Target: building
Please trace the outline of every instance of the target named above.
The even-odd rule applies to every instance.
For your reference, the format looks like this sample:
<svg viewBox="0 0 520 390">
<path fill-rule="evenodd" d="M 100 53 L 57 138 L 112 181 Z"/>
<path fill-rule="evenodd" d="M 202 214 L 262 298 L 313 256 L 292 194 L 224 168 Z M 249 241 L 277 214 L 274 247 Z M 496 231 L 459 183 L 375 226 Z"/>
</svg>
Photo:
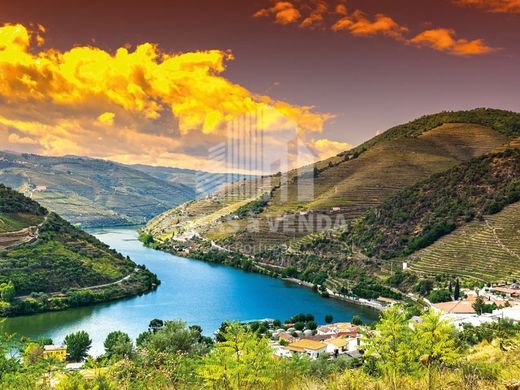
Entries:
<svg viewBox="0 0 520 390">
<path fill-rule="evenodd" d="M 348 351 L 348 340 L 344 338 L 332 338 L 325 341 L 326 346 L 326 352 L 332 355 L 339 356 L 337 355 L 342 354 L 347 351 Z"/>
<path fill-rule="evenodd" d="M 468 300 L 463 300 L 459 301 L 452 301 L 433 304 L 432 307 L 438 310 L 445 314 L 462 314 L 466 315 L 471 314 L 476 314 L 476 313 L 473 307 L 474 301 Z"/>
<path fill-rule="evenodd" d="M 305 339 L 304 340 L 300 340 L 293 343 L 289 345 L 286 349 L 293 353 L 300 354 L 304 354 L 308 355 L 312 359 L 316 359 L 322 354 L 326 352 L 327 348 L 327 344 L 322 342 Z"/>
<path fill-rule="evenodd" d="M 512 299 L 516 299 L 520 298 L 520 289 L 516 288 L 500 287 L 494 287 L 489 290 L 494 294 L 499 295 L 508 298 Z"/>
<path fill-rule="evenodd" d="M 67 346 L 65 345 L 45 345 L 44 348 L 43 355 L 44 359 L 53 358 L 60 361 L 64 361 L 66 358 L 67 350 Z"/>
<path fill-rule="evenodd" d="M 317 334 L 320 335 L 336 335 L 340 333 L 347 333 L 351 332 L 353 328 L 353 324 L 346 322 L 342 322 L 344 323 L 335 323 L 327 325 L 324 325 L 317 328 Z"/>
</svg>

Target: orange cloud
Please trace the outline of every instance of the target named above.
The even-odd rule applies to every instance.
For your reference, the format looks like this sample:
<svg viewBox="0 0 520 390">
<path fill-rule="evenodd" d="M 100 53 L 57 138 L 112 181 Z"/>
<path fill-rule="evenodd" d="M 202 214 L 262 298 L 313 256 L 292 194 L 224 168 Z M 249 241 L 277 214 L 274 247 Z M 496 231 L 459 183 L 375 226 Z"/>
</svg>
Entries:
<svg viewBox="0 0 520 390">
<path fill-rule="evenodd" d="M 495 13 L 513 13 L 517 14 L 520 13 L 520 0 L 454 0 L 455 3 L 459 5 L 464 6 L 476 7 L 485 11 Z"/>
<path fill-rule="evenodd" d="M 352 15 L 343 17 L 336 22 L 331 28 L 334 31 L 341 31 L 346 30 L 355 36 L 373 36 L 381 34 L 397 39 L 402 39 L 403 34 L 407 32 L 407 28 L 398 24 L 391 18 L 383 14 L 379 14 L 375 15 L 374 20 L 370 21 L 363 12 L 356 10 Z"/>
<path fill-rule="evenodd" d="M 321 26 L 324 20 L 324 16 L 328 10 L 328 5 L 325 1 L 319 0 L 316 4 L 312 12 L 304 19 L 300 25 L 300 27 L 305 28 L 311 28 Z"/>
<path fill-rule="evenodd" d="M 297 106 L 265 96 L 257 95 L 223 77 L 227 62 L 234 58 L 230 53 L 218 50 L 177 54 L 163 53 L 155 44 L 145 43 L 132 50 L 121 48 L 112 53 L 90 46 L 79 46 L 66 51 L 51 50 L 37 51 L 34 33 L 20 24 L 0 26 L 0 137 L 13 145 L 32 144 L 32 152 L 50 155 L 77 154 L 119 160 L 131 160 L 131 155 L 141 162 L 171 159 L 171 165 L 190 166 L 205 159 L 209 147 L 225 139 L 228 123 L 249 113 L 262 112 L 264 131 L 276 133 L 296 128 L 301 132 L 320 132 L 330 115 L 313 113 L 312 107 Z M 187 149 L 191 150 L 191 158 L 184 156 Z"/>
<path fill-rule="evenodd" d="M 301 18 L 301 13 L 292 3 L 284 1 L 276 2 L 273 7 L 262 9 L 256 12 L 254 16 L 257 17 L 265 17 L 270 15 L 274 15 L 276 23 L 284 25 L 295 23 Z"/>
<path fill-rule="evenodd" d="M 301 17 L 305 18 L 299 25 L 303 28 L 312 28 L 318 26 L 325 26 L 335 32 L 346 32 L 355 37 L 373 37 L 382 35 L 404 44 L 409 44 L 420 47 L 427 47 L 453 55 L 466 56 L 471 56 L 487 54 L 495 50 L 480 39 L 470 40 L 463 38 L 457 39 L 455 31 L 451 29 L 433 29 L 422 32 L 411 39 L 409 29 L 405 26 L 400 24 L 391 17 L 382 13 L 377 13 L 373 17 L 358 9 L 350 13 L 344 0 L 336 1 L 332 0 L 328 3 L 324 0 L 299 0 L 292 3 L 284 2 L 277 2 L 275 6 L 258 11 L 254 16 L 269 16 L 274 15 L 277 23 L 288 24 L 296 23 Z M 520 0 L 492 0 L 494 12 L 506 12 L 501 10 L 514 10 L 520 4 Z M 298 14 L 298 18 L 284 19 L 283 23 L 278 20 L 278 12 L 287 9 L 295 10 Z M 487 3 L 482 0 L 453 0 L 461 3 L 477 5 Z M 327 12 L 330 7 L 335 12 Z"/>
<path fill-rule="evenodd" d="M 450 53 L 455 55 L 468 56 L 486 54 L 495 50 L 487 45 L 480 39 L 470 41 L 463 38 L 457 39 L 454 31 L 450 29 L 432 29 L 421 33 L 409 41 L 410 43 L 420 47 L 428 47 L 436 50 Z"/>
</svg>

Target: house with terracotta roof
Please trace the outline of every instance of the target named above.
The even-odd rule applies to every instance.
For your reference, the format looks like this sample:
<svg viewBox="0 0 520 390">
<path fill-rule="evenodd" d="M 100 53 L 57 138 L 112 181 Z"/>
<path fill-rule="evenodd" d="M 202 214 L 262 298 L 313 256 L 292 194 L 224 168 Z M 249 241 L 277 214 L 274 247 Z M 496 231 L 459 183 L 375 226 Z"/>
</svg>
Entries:
<svg viewBox="0 0 520 390">
<path fill-rule="evenodd" d="M 520 298 L 520 289 L 516 288 L 504 287 L 494 287 L 489 290 L 494 294 L 499 295 L 505 297 L 513 299 L 517 299 Z"/>
<path fill-rule="evenodd" d="M 461 300 L 459 301 L 453 301 L 437 303 L 432 305 L 436 309 L 446 314 L 476 314 L 476 313 L 473 307 L 474 302 L 470 300 Z"/>
<path fill-rule="evenodd" d="M 326 352 L 327 348 L 327 344 L 318 341 L 303 339 L 290 344 L 286 348 L 287 350 L 297 354 L 304 354 L 308 355 L 312 359 L 316 359 L 322 354 Z"/>
</svg>

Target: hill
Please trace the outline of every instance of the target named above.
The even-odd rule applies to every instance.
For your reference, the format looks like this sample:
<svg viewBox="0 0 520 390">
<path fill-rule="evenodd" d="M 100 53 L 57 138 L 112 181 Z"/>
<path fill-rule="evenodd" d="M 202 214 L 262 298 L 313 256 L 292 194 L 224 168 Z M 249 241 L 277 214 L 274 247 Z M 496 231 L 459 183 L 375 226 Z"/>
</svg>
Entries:
<svg viewBox="0 0 520 390">
<path fill-rule="evenodd" d="M 434 243 L 437 239 L 474 220 L 484 223 L 484 216 L 495 214 L 508 205 L 520 201 L 520 149 L 509 149 L 503 152 L 489 154 L 469 161 L 447 171 L 433 176 L 428 179 L 408 188 L 389 199 L 379 206 L 371 210 L 353 224 L 351 229 L 345 235 L 345 239 L 351 242 L 368 256 L 386 259 L 411 254 Z"/>
<path fill-rule="evenodd" d="M 319 218 L 324 215 L 336 220 L 340 219 L 344 222 L 352 221 L 398 192 L 434 174 L 445 171 L 466 161 L 507 145 L 520 136 L 520 115 L 505 111 L 485 109 L 479 109 L 471 111 L 448 112 L 422 117 L 409 123 L 395 127 L 352 150 L 304 169 L 288 172 L 286 178 L 276 175 L 230 186 L 205 199 L 194 201 L 167 212 L 151 221 L 145 230 L 163 241 L 173 235 L 196 234 L 230 248 L 249 247 L 256 253 L 269 246 L 287 244 L 321 230 Z M 299 200 L 299 194 L 308 185 L 312 194 L 309 200 Z M 236 214 L 238 209 L 251 208 L 249 212 Z M 238 189 L 239 184 L 249 190 Z M 254 232 L 249 231 L 251 226 L 255 228 Z M 273 224 L 278 227 L 273 231 Z"/>
<path fill-rule="evenodd" d="M 218 191 L 228 180 L 228 175 L 224 173 L 211 173 L 202 171 L 169 167 L 142 165 L 144 164 L 137 164 L 128 166 L 161 180 L 172 183 L 187 186 L 194 190 L 198 198 Z M 248 179 L 252 177 L 251 175 L 237 175 L 236 180 Z"/>
<path fill-rule="evenodd" d="M 419 274 L 430 275 L 446 274 L 475 279 L 486 282 L 499 281 L 507 281 L 520 278 L 520 202 L 516 202 L 494 215 L 484 216 L 482 220 L 473 221 L 463 226 L 424 249 L 417 251 L 408 258 L 411 270 Z"/>
<path fill-rule="evenodd" d="M 146 292 L 153 288 L 158 282 L 155 275 L 114 251 L 94 237 L 74 227 L 54 213 L 50 213 L 36 202 L 0 184 L 0 221 L 9 221 L 11 227 L 0 234 L 0 287 L 2 291 L 0 303 L 0 314 L 6 316 L 52 310 L 58 310 L 74 306 L 100 302 Z M 4 288 L 12 289 L 12 294 L 4 294 Z"/>
<path fill-rule="evenodd" d="M 72 223 L 85 227 L 119 225 L 141 224 L 156 215 L 184 202 L 196 198 L 196 192 L 192 187 L 182 184 L 165 181 L 124 165 L 102 160 L 79 157 L 46 157 L 34 155 L 0 152 L 0 182 L 23 193 Z"/>
</svg>

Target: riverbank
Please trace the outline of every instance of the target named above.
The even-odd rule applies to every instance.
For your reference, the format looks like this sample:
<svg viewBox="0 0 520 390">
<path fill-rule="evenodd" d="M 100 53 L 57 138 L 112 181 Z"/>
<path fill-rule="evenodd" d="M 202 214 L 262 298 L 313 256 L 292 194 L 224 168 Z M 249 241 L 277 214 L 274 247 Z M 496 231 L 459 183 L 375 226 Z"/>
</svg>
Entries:
<svg viewBox="0 0 520 390">
<path fill-rule="evenodd" d="M 327 288 L 328 298 L 340 300 L 351 304 L 363 306 L 370 307 L 376 310 L 381 311 L 385 309 L 385 306 L 375 301 L 368 300 L 363 298 L 359 298 L 354 296 L 348 296 L 337 293 Z M 314 289 L 314 284 L 307 282 L 294 278 L 281 278 L 281 280 L 288 282 L 293 283 L 312 289 Z"/>
<path fill-rule="evenodd" d="M 185 247 L 178 247 L 172 246 L 168 248 L 165 243 L 158 243 L 152 240 L 147 236 L 140 234 L 139 239 L 143 244 L 152 249 L 172 254 L 181 257 L 189 259 L 195 258 L 199 260 L 204 261 L 231 266 L 245 271 L 257 273 L 278 279 L 311 289 L 325 298 L 329 298 L 355 305 L 366 307 L 380 311 L 386 307 L 375 301 L 357 297 L 344 295 L 327 288 L 325 294 L 316 291 L 317 286 L 312 283 L 295 278 L 284 278 L 278 270 L 283 270 L 283 267 L 258 262 L 244 255 L 226 250 L 224 251 L 217 249 L 213 242 L 209 243 L 206 251 L 189 249 Z M 199 249 L 203 246 L 199 244 Z M 275 270 L 268 268 L 277 268 Z"/>
<path fill-rule="evenodd" d="M 3 302 L 0 308 L 0 317 L 11 317 L 31 315 L 49 312 L 63 311 L 73 308 L 99 304 L 141 295 L 155 290 L 160 284 L 160 282 L 155 274 L 142 267 L 138 267 L 132 273 L 121 279 L 114 282 L 94 286 L 68 289 L 62 292 L 55 292 L 49 293 L 35 292 L 28 295 L 15 297 L 11 303 L 7 304 Z"/>
<path fill-rule="evenodd" d="M 323 322 L 325 317 L 331 314 L 336 322 L 350 322 L 355 315 L 360 316 L 365 324 L 370 324 L 377 320 L 379 313 L 371 308 L 352 304 L 336 299 L 325 299 L 308 288 L 284 281 L 276 277 L 267 277 L 257 272 L 247 272 L 242 269 L 194 259 L 181 258 L 162 251 L 149 249 L 138 242 L 136 230 L 124 228 L 89 230 L 95 237 L 122 254 L 145 266 L 161 280 L 159 288 L 147 293 L 104 303 L 5 319 L 0 325 L 0 332 L 10 334 L 14 333 L 36 339 L 43 337 L 51 338 L 55 343 L 61 343 L 67 334 L 81 330 L 87 331 L 93 340 L 91 354 L 98 355 L 103 353 L 103 342 L 110 331 L 121 330 L 134 339 L 147 330 L 151 319 L 173 320 L 184 319 L 190 325 L 198 324 L 203 328 L 205 336 L 210 336 L 227 320 L 239 322 L 262 318 L 285 319 L 299 313 L 312 313 L 318 322 Z"/>
</svg>

